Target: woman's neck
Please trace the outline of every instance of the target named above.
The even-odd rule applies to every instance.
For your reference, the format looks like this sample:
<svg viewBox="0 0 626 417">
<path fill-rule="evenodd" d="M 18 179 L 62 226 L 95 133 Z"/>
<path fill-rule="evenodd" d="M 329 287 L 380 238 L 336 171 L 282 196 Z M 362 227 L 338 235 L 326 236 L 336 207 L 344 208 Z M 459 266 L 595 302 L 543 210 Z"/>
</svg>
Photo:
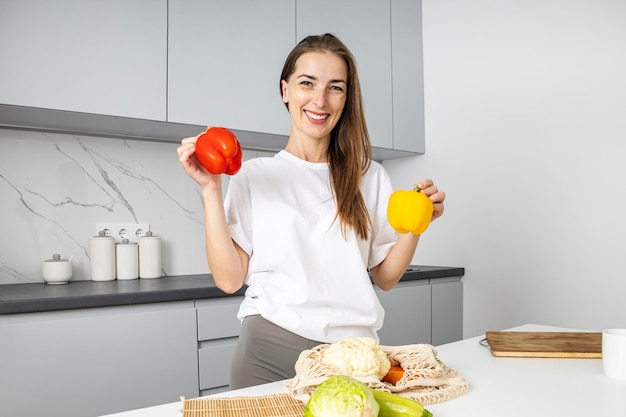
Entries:
<svg viewBox="0 0 626 417">
<path fill-rule="evenodd" d="M 303 160 L 310 162 L 328 162 L 327 151 L 328 153 L 329 140 L 318 139 L 314 140 L 298 140 L 291 135 L 284 150 Z"/>
</svg>

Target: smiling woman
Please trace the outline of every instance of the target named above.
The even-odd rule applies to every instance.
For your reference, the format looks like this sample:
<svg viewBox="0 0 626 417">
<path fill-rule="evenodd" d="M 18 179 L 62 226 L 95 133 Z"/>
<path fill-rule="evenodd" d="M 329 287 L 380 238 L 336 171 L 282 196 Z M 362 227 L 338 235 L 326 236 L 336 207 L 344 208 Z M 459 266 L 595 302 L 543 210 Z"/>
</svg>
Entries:
<svg viewBox="0 0 626 417">
<path fill-rule="evenodd" d="M 206 171 L 194 156 L 197 137 L 185 138 L 178 149 L 179 160 L 189 176 L 200 185 L 205 209 L 206 255 L 216 286 L 231 294 L 247 284 L 246 295 L 237 314 L 243 325 L 231 367 L 230 389 L 290 378 L 295 375 L 295 364 L 301 352 L 323 343 L 334 343 L 349 337 L 369 337 L 378 341 L 377 331 L 382 327 L 384 312 L 370 278 L 382 289 L 390 289 L 399 281 L 413 257 L 420 236 L 409 234 L 398 236 L 387 220 L 387 202 L 393 190 L 387 173 L 379 163 L 371 160 L 371 145 L 365 118 L 355 59 L 345 45 L 332 34 L 305 37 L 287 56 L 280 78 L 280 94 L 292 120 L 287 146 L 273 157 L 255 158 L 244 162 L 239 172 L 231 177 L 226 198 L 222 199 L 221 178 Z M 427 179 L 418 184 L 421 192 L 432 200 L 437 217 L 442 214 L 444 195 Z"/>
</svg>

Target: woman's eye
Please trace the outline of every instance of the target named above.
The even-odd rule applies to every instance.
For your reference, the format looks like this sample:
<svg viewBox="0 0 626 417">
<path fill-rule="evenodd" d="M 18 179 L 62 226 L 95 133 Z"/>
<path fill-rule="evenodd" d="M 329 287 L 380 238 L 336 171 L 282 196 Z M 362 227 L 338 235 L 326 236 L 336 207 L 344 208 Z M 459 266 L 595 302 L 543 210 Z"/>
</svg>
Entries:
<svg viewBox="0 0 626 417">
<path fill-rule="evenodd" d="M 336 85 L 338 86 L 331 86 L 331 90 L 339 92 L 343 92 L 344 91 L 343 87 Z"/>
<path fill-rule="evenodd" d="M 300 82 L 300 85 L 307 86 L 312 86 L 312 82 L 307 80 L 304 80 Z"/>
</svg>

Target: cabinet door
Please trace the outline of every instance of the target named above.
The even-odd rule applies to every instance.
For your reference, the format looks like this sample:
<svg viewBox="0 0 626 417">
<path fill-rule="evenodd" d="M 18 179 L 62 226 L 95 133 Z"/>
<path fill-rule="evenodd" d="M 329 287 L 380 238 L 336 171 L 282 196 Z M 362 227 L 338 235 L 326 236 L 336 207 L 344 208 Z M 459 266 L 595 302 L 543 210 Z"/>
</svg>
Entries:
<svg viewBox="0 0 626 417">
<path fill-rule="evenodd" d="M 0 392 L 3 398 L 11 401 L 0 401 L 0 416 L 20 416 L 79 417 L 100 415 L 178 401 L 180 396 L 192 398 L 199 395 L 195 309 L 192 301 L 171 303 L 30 314 L 0 317 Z"/>
<path fill-rule="evenodd" d="M 0 68 L 0 103 L 6 104 L 165 121 L 166 107 L 167 1 L 126 0 L 78 2 L 71 0 L 44 1 L 23 0 L 9 2 L 10 6 L 3 6 L 0 16 L 0 48 L 2 52 L 2 64 Z"/>
<path fill-rule="evenodd" d="M 432 295 L 432 345 L 438 345 L 448 343 L 463 339 L 463 284 L 459 277 L 431 279 Z"/>
<path fill-rule="evenodd" d="M 421 0 L 391 0 L 392 56 L 393 80 L 393 149 L 424 153 L 425 149 L 423 72 L 423 64 Z"/>
<path fill-rule="evenodd" d="M 428 280 L 417 280 L 413 281 L 399 282 L 392 290 L 384 291 L 376 288 L 379 299 L 385 311 L 385 319 L 382 329 L 378 332 L 381 345 L 401 345 L 421 343 L 431 343 L 431 290 Z"/>
<path fill-rule="evenodd" d="M 333 0 L 297 0 L 297 41 L 307 36 L 329 32 L 335 34 L 351 51 L 356 58 L 363 96 L 366 119 L 373 146 L 383 148 L 393 148 L 392 103 L 391 35 L 391 13 L 389 1 L 371 0 L 347 0 L 338 2 Z"/>
<path fill-rule="evenodd" d="M 295 44 L 295 2 L 280 0 L 255 1 L 251 0 L 232 2 L 217 0 L 191 2 L 183 0 L 169 0 L 168 121 L 201 125 L 224 126 L 233 129 L 275 134 L 288 135 L 290 127 L 289 115 L 281 99 L 279 78 L 285 58 Z"/>
</svg>

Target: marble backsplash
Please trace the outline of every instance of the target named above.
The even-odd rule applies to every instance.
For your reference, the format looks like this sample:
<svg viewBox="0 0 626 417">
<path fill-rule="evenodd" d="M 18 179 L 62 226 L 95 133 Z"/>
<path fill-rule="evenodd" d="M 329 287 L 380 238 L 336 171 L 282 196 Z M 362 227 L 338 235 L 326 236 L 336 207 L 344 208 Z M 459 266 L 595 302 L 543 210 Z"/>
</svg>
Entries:
<svg viewBox="0 0 626 417">
<path fill-rule="evenodd" d="M 58 252 L 64 258 L 71 258 L 74 280 L 90 279 L 89 241 L 97 233 L 97 223 L 148 223 L 153 233 L 162 239 L 162 272 L 164 276 L 210 273 L 206 262 L 203 223 L 203 210 L 198 187 L 185 173 L 179 164 L 174 143 L 127 140 L 4 129 L 0 129 L 0 215 L 2 230 L 0 237 L 0 284 L 42 282 L 42 262 Z M 273 154 L 245 150 L 244 159 Z"/>
</svg>

